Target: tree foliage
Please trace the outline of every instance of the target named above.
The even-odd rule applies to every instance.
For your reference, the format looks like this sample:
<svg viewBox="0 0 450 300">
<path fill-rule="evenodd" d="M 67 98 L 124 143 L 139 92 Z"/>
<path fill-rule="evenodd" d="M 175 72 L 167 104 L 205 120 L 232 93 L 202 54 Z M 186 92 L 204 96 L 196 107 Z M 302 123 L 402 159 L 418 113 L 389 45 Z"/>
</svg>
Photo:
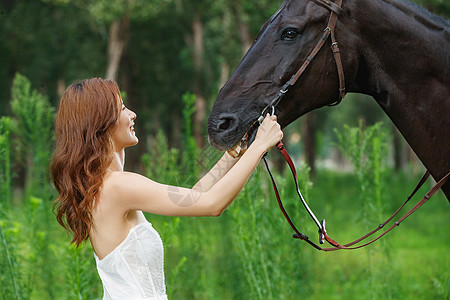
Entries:
<svg viewBox="0 0 450 300">
<path fill-rule="evenodd" d="M 197 93 L 196 86 L 205 98 L 207 112 L 220 87 L 237 66 L 244 53 L 244 31 L 248 31 L 247 39 L 253 40 L 264 23 L 278 8 L 282 1 L 256 0 L 239 1 L 235 0 L 156 0 L 152 1 L 138 0 L 21 0 L 0 2 L 0 62 L 0 116 L 11 115 L 11 107 L 7 104 L 11 98 L 10 90 L 14 76 L 17 72 L 25 75 L 40 93 L 48 95 L 50 103 L 56 106 L 66 86 L 80 79 L 91 77 L 105 77 L 108 61 L 109 25 L 125 15 L 129 17 L 129 36 L 121 59 L 117 80 L 120 86 L 128 95 L 127 104 L 139 114 L 137 129 L 143 141 L 135 151 L 145 152 L 147 138 L 162 130 L 168 136 L 170 145 L 180 146 L 181 122 L 183 108 L 182 95 L 188 92 Z M 202 67 L 200 72 L 195 70 L 193 34 L 193 21 L 196 14 L 200 19 L 203 29 Z M 443 0 L 417 0 L 417 2 L 433 12 L 445 16 L 449 16 L 450 2 Z M 374 111 L 362 104 L 361 110 L 339 119 L 354 119 L 359 115 Z M 329 118 L 327 125 L 335 118 Z M 319 119 L 327 119 L 319 114 Z M 343 110 L 342 114 L 351 113 Z"/>
</svg>

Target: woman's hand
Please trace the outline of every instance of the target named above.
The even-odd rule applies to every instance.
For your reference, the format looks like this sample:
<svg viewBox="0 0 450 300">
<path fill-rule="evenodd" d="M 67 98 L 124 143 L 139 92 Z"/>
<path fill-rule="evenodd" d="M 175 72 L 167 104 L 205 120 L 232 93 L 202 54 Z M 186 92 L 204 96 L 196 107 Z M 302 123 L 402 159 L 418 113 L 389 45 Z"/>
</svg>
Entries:
<svg viewBox="0 0 450 300">
<path fill-rule="evenodd" d="M 225 154 L 214 172 L 209 175 L 218 177 L 202 181 L 192 189 L 160 184 L 138 174 L 126 172 L 113 172 L 104 180 L 101 196 L 108 205 L 112 205 L 121 212 L 126 213 L 131 210 L 142 210 L 146 212 L 170 216 L 219 216 L 232 202 L 237 196 L 258 164 L 262 156 L 282 139 L 283 134 L 275 116 L 267 115 L 258 129 L 255 140 L 245 153 L 240 160 L 234 159 Z"/>
<path fill-rule="evenodd" d="M 277 144 L 283 137 L 283 133 L 280 126 L 277 122 L 277 118 L 275 115 L 271 115 L 267 114 L 265 118 L 259 127 L 253 144 L 260 146 L 266 152 L 271 148 Z"/>
</svg>

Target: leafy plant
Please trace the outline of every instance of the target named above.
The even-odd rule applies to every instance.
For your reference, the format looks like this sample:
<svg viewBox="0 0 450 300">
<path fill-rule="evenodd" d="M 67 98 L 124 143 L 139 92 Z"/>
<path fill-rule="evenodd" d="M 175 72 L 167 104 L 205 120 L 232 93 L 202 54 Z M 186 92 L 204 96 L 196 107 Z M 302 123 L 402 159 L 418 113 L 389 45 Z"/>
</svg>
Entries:
<svg viewBox="0 0 450 300">
<path fill-rule="evenodd" d="M 15 241 L 17 240 L 19 231 L 20 223 L 14 222 L 7 222 L 3 215 L 0 219 L 0 240 L 1 244 L 0 251 L 0 264 L 2 272 L 0 274 L 0 284 L 2 287 L 0 295 L 1 295 L 3 299 L 14 299 L 19 300 L 28 298 L 28 290 L 23 284 L 23 279 L 22 274 L 20 271 L 20 265 L 18 261 L 16 244 Z"/>
<path fill-rule="evenodd" d="M 197 177 L 200 171 L 199 168 L 199 160 L 202 159 L 199 155 L 194 136 L 193 131 L 192 117 L 195 111 L 195 106 L 196 96 L 191 93 L 185 93 L 182 98 L 184 104 L 183 113 L 183 117 L 185 122 L 184 127 L 185 131 L 184 140 L 185 150 L 183 153 L 183 163 L 189 167 L 189 172 L 192 172 L 193 177 Z"/>
<path fill-rule="evenodd" d="M 66 243 L 62 240 L 57 243 L 51 245 L 52 253 L 56 258 L 60 266 L 58 275 L 63 282 L 62 288 L 59 291 L 60 295 L 58 296 L 67 299 L 97 299 L 98 295 L 101 295 L 101 288 L 102 286 L 96 271 L 93 255 L 93 251 L 91 245 L 85 243 L 77 247 L 75 245 Z"/>
<path fill-rule="evenodd" d="M 48 172 L 47 168 L 52 150 L 49 146 L 53 144 L 53 124 L 55 115 L 55 111 L 45 96 L 32 89 L 30 81 L 24 76 L 20 74 L 16 74 L 13 83 L 11 93 L 12 94 L 11 105 L 12 110 L 17 121 L 17 126 L 14 133 L 18 136 L 18 144 L 20 151 L 25 158 L 26 180 L 26 194 L 29 195 L 31 190 L 35 191 L 42 197 L 49 197 Z"/>
<path fill-rule="evenodd" d="M 0 209 L 5 208 L 10 205 L 11 199 L 11 148 L 11 135 L 12 119 L 9 117 L 1 117 L 0 120 L 0 195 L 3 195 L 0 199 Z"/>
<path fill-rule="evenodd" d="M 352 127 L 345 125 L 342 133 L 336 130 L 335 131 L 338 137 L 339 142 L 338 147 L 351 164 L 356 174 L 360 188 L 360 200 L 366 204 L 367 208 L 365 211 L 364 220 L 368 221 L 369 223 L 373 221 L 370 217 L 374 211 L 379 218 L 382 212 L 381 197 L 383 189 L 383 185 L 388 165 L 387 136 L 386 132 L 382 129 L 382 123 L 377 123 L 364 129 L 361 121 L 358 127 Z"/>
<path fill-rule="evenodd" d="M 386 181 L 386 172 L 388 167 L 387 160 L 387 135 L 382 126 L 382 123 L 377 123 L 365 129 L 360 121 L 358 128 L 345 125 L 342 133 L 336 131 L 339 141 L 339 147 L 343 153 L 351 163 L 357 176 L 360 188 L 360 199 L 364 204 L 359 221 L 364 224 L 366 228 L 382 222 L 383 213 L 382 196 Z M 368 250 L 368 257 L 369 265 L 368 270 L 369 274 L 370 294 L 370 298 L 394 299 L 395 289 L 392 287 L 390 278 L 392 274 L 389 267 L 390 263 L 390 253 L 388 245 L 382 240 Z M 383 272 L 373 266 L 377 263 L 382 266 Z"/>
</svg>

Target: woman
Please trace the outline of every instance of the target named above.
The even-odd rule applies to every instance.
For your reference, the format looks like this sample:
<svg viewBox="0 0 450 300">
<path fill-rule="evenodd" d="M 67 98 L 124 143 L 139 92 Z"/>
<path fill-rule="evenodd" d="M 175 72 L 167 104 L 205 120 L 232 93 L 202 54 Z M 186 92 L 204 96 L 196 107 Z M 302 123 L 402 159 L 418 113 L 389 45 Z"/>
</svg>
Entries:
<svg viewBox="0 0 450 300">
<path fill-rule="evenodd" d="M 56 148 L 51 168 L 53 179 L 59 195 L 55 203 L 55 208 L 58 222 L 73 234 L 72 242 L 78 245 L 89 238 L 93 248 L 98 270 L 104 289 L 104 299 L 167 299 L 165 289 L 163 267 L 163 245 L 158 234 L 144 216 L 143 211 L 155 214 L 171 216 L 218 216 L 229 206 L 239 193 L 264 154 L 281 139 L 283 134 L 274 116 L 267 116 L 261 125 L 254 141 L 241 157 L 234 158 L 226 152 L 218 163 L 192 189 L 170 186 L 158 183 L 138 174 L 124 171 L 125 148 L 139 143 L 133 127 L 137 115 L 124 106 L 117 84 L 108 80 L 93 78 L 69 86 L 62 97 L 58 111 L 56 122 Z"/>
</svg>

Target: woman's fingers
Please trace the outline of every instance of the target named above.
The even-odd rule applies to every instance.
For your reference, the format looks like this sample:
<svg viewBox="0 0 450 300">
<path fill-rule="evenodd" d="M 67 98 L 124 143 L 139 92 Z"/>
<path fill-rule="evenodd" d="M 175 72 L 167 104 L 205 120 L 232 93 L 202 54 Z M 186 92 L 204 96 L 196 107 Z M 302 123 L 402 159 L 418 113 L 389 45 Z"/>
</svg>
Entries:
<svg viewBox="0 0 450 300">
<path fill-rule="evenodd" d="M 275 145 L 281 140 L 283 136 L 283 132 L 281 130 L 281 126 L 277 122 L 277 117 L 274 115 L 267 114 L 265 118 L 262 123 L 258 129 L 257 135 L 255 140 L 259 141 L 267 150 Z"/>
</svg>

